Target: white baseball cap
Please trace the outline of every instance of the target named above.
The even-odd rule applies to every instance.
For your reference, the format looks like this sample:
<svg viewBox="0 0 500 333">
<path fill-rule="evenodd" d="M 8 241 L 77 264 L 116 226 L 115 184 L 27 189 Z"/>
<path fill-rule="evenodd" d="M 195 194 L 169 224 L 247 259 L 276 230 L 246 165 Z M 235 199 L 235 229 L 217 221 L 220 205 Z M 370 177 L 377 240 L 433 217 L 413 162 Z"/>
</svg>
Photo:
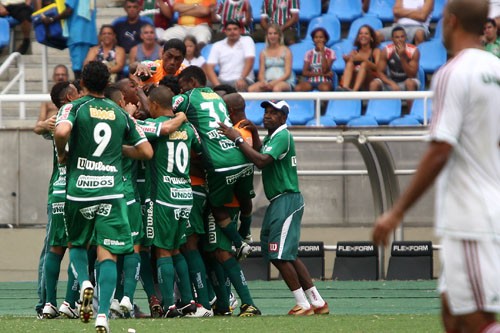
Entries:
<svg viewBox="0 0 500 333">
<path fill-rule="evenodd" d="M 288 115 L 290 110 L 290 108 L 287 102 L 283 100 L 279 100 L 281 101 L 265 101 L 261 103 L 261 107 L 266 108 L 264 107 L 270 106 L 276 109 L 281 111 L 286 115 Z"/>
</svg>

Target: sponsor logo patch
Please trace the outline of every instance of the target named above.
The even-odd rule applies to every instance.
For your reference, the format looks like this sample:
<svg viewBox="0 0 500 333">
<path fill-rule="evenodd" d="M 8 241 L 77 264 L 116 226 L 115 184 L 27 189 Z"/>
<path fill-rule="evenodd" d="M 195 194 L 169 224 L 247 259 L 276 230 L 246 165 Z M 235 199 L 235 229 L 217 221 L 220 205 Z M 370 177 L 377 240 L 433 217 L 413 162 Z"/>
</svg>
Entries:
<svg viewBox="0 0 500 333">
<path fill-rule="evenodd" d="M 114 110 L 106 110 L 99 108 L 91 107 L 89 108 L 90 116 L 90 117 L 105 120 L 115 120 L 116 118 L 116 114 L 115 116 Z"/>
<path fill-rule="evenodd" d="M 183 189 L 172 188 L 171 190 L 170 188 L 170 196 L 172 199 L 183 200 L 192 200 L 193 197 L 191 188 L 187 188 Z"/>
<path fill-rule="evenodd" d="M 117 168 L 115 166 L 111 165 L 106 165 L 104 164 L 100 161 L 92 161 L 85 158 L 83 158 L 79 157 L 77 163 L 77 168 L 83 170 L 99 171 L 114 172 L 118 172 Z"/>
<path fill-rule="evenodd" d="M 92 176 L 80 175 L 77 180 L 76 185 L 77 188 L 93 189 L 102 188 L 106 188 L 113 187 L 114 185 L 114 177 L 112 176 Z"/>
<path fill-rule="evenodd" d="M 278 252 L 278 243 L 269 243 L 268 249 L 269 247 L 269 252 Z"/>
</svg>

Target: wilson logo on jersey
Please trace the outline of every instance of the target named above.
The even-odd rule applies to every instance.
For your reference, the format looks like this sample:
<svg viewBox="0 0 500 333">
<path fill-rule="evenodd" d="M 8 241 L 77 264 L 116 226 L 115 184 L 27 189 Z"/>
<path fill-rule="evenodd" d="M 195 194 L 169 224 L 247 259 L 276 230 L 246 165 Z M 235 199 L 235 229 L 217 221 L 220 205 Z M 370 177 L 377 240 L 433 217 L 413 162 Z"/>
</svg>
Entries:
<svg viewBox="0 0 500 333">
<path fill-rule="evenodd" d="M 184 97 L 182 96 L 178 96 L 175 100 L 172 106 L 173 111 L 175 112 L 182 102 L 184 102 Z"/>
<path fill-rule="evenodd" d="M 188 139 L 188 135 L 186 131 L 176 131 L 170 134 L 169 135 L 169 139 L 172 140 L 186 140 Z"/>
<path fill-rule="evenodd" d="M 296 156 L 292 156 L 291 159 L 291 163 L 293 167 L 296 167 L 297 165 Z"/>
<path fill-rule="evenodd" d="M 213 219 L 210 221 L 208 222 L 208 240 L 209 244 L 215 244 L 217 241 L 217 237 L 215 221 Z M 209 218 L 209 220 L 210 220 L 210 216 Z M 209 215 L 212 216 L 211 214 Z"/>
<path fill-rule="evenodd" d="M 88 160 L 89 159 L 79 157 L 77 163 L 77 168 L 83 170 L 99 171 L 114 172 L 118 172 L 118 171 L 116 167 L 111 165 L 106 165 L 99 161 L 99 162 Z"/>
<path fill-rule="evenodd" d="M 125 242 L 121 241 L 108 239 L 104 239 L 103 242 L 104 245 L 109 246 L 124 246 L 125 244 Z"/>
<path fill-rule="evenodd" d="M 77 188 L 92 189 L 111 187 L 115 186 L 114 185 L 114 177 L 112 176 L 92 176 L 80 175 L 77 180 L 76 186 Z"/>
<path fill-rule="evenodd" d="M 106 120 L 115 120 L 116 118 L 116 116 L 113 110 L 106 110 L 94 108 L 95 107 L 91 107 L 89 108 L 90 116 L 93 118 L 101 119 Z"/>
<path fill-rule="evenodd" d="M 278 252 L 278 243 L 269 243 L 269 252 Z"/>
<path fill-rule="evenodd" d="M 67 104 L 62 107 L 58 118 L 57 121 L 63 120 L 67 119 L 71 110 L 73 106 L 72 104 Z"/>
<path fill-rule="evenodd" d="M 190 182 L 190 180 L 185 178 L 168 176 L 163 176 L 163 182 L 172 184 L 177 185 L 182 184 L 180 185 L 189 184 Z"/>
<path fill-rule="evenodd" d="M 146 237 L 149 239 L 153 239 L 154 237 L 154 229 L 153 222 L 154 224 L 153 215 L 153 203 L 151 202 L 149 202 L 147 210 L 146 219 L 147 224 L 146 225 Z"/>
</svg>

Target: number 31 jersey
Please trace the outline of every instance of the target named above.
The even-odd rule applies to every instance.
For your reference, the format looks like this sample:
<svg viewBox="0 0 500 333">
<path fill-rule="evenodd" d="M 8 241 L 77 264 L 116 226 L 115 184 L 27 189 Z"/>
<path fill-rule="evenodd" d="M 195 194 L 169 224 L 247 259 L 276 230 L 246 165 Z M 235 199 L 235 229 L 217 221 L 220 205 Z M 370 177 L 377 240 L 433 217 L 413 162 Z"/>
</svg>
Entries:
<svg viewBox="0 0 500 333">
<path fill-rule="evenodd" d="M 75 201 L 87 201 L 123 198 L 122 145 L 126 142 L 132 145 L 137 145 L 147 140 L 142 130 L 129 115 L 109 99 L 86 96 L 61 107 L 59 111 L 56 123 L 69 122 L 72 126 L 71 134 L 68 142 L 69 154 L 66 162 L 67 170 L 67 199 Z"/>
</svg>

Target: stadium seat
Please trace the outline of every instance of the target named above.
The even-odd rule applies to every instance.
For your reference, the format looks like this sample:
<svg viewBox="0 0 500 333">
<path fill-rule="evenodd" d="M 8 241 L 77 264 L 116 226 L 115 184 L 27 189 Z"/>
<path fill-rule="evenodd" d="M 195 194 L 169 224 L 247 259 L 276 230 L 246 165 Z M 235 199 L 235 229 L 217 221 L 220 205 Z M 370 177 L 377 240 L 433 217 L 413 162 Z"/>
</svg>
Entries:
<svg viewBox="0 0 500 333">
<path fill-rule="evenodd" d="M 252 10 L 252 15 L 253 23 L 260 23 L 261 19 L 261 12 L 262 8 L 263 0 L 252 0 L 248 1 L 250 2 Z"/>
<path fill-rule="evenodd" d="M 376 31 L 382 28 L 383 26 L 382 21 L 378 18 L 374 16 L 365 16 L 358 18 L 351 23 L 349 30 L 348 35 L 346 39 L 350 40 L 353 42 L 355 41 L 359 30 L 361 26 L 365 25 L 369 25 L 370 26 Z"/>
<path fill-rule="evenodd" d="M 312 19 L 309 23 L 306 35 L 305 36 L 304 41 L 308 41 L 313 42 L 311 35 L 311 33 L 315 28 L 319 27 L 323 27 L 328 33 L 330 38 L 327 44 L 328 47 L 332 46 L 336 42 L 340 41 L 341 29 L 341 25 L 339 20 L 336 16 L 329 14 L 324 14 L 326 15 L 319 16 Z"/>
<path fill-rule="evenodd" d="M 259 105 L 264 101 L 260 100 L 247 100 L 246 102 L 246 106 L 245 111 L 247 119 L 248 119 L 258 126 L 261 126 L 263 121 L 264 109 Z"/>
<path fill-rule="evenodd" d="M 19 24 L 21 23 L 18 20 L 11 16 L 6 16 L 3 18 L 7 19 L 8 22 L 10 27 L 14 27 L 18 25 Z"/>
<path fill-rule="evenodd" d="M 304 64 L 304 57 L 307 51 L 315 47 L 311 40 L 305 40 L 298 43 L 290 45 L 289 47 L 292 54 L 293 61 L 292 62 L 292 70 L 298 75 L 302 75 L 303 68 Z"/>
<path fill-rule="evenodd" d="M 421 123 L 423 124 L 424 122 L 424 99 L 415 99 L 413 102 L 409 115 L 416 119 Z M 432 101 L 431 99 L 427 99 L 427 123 L 429 123 L 431 119 L 432 113 Z"/>
<path fill-rule="evenodd" d="M 445 48 L 443 44 L 439 41 L 432 41 L 423 42 L 417 46 L 420 52 L 420 65 L 424 70 L 425 74 L 432 74 L 439 69 L 442 65 L 446 63 L 447 59 L 447 53 Z"/>
<path fill-rule="evenodd" d="M 255 75 L 256 79 L 258 74 L 260 61 L 260 54 L 262 50 L 266 47 L 266 43 L 262 42 L 258 42 L 260 43 L 255 43 L 255 59 L 253 68 Z"/>
<path fill-rule="evenodd" d="M 335 257 L 332 279 L 335 280 L 378 280 L 378 247 L 371 242 L 361 241 L 355 242 L 337 242 L 336 259 Z"/>
<path fill-rule="evenodd" d="M 319 124 L 317 124 L 316 119 L 317 118 L 314 118 L 310 120 L 306 123 L 306 126 L 309 126 L 314 127 L 312 126 L 321 127 L 333 127 L 338 125 L 336 123 L 331 116 L 327 115 L 322 115 L 319 120 Z"/>
<path fill-rule="evenodd" d="M 345 0 L 330 0 L 329 6 L 327 12 L 328 14 L 332 14 L 337 16 L 341 22 L 351 22 L 362 15 L 362 6 L 361 1 Z"/>
<path fill-rule="evenodd" d="M 315 114 L 315 104 L 314 100 L 291 100 L 287 101 L 290 107 L 290 111 L 288 117 L 288 119 L 292 125 L 304 125 L 310 120 L 314 118 Z"/>
<path fill-rule="evenodd" d="M 388 124 L 391 126 L 420 126 L 421 124 L 417 119 L 412 116 L 411 116 L 408 115 L 403 117 L 397 118 L 393 120 Z"/>
<path fill-rule="evenodd" d="M 378 126 L 378 122 L 377 121 L 373 116 L 369 116 L 365 115 L 357 118 L 351 119 L 347 124 L 348 127 L 359 127 L 374 126 Z"/>
<path fill-rule="evenodd" d="M 431 21 L 435 22 L 440 20 L 441 19 L 443 15 L 443 11 L 446 4 L 447 0 L 434 0 L 434 6 L 433 10 L 431 14 Z"/>
<path fill-rule="evenodd" d="M 361 100 L 338 100 L 334 99 L 329 101 L 326 110 L 325 115 L 330 116 L 336 124 L 343 125 L 347 124 L 351 120 L 357 117 L 361 117 Z"/>
<path fill-rule="evenodd" d="M 321 15 L 322 6 L 321 2 L 323 1 L 319 0 L 308 0 L 306 1 L 301 1 L 300 4 L 300 8 L 299 21 L 302 22 L 306 22 L 306 23 L 310 21 L 314 18 Z"/>
<path fill-rule="evenodd" d="M 418 78 L 420 82 L 420 91 L 424 91 L 425 90 L 425 86 L 426 76 L 424 70 L 422 66 L 419 66 L 418 77 Z"/>
<path fill-rule="evenodd" d="M 371 116 L 376 119 L 377 123 L 381 125 L 385 125 L 390 123 L 393 120 L 401 116 L 401 100 L 397 99 L 373 99 L 368 101 L 366 112 L 366 116 Z"/>
<path fill-rule="evenodd" d="M 0 50 L 4 47 L 9 45 L 10 39 L 10 27 L 8 21 L 4 18 L 0 18 Z"/>
<path fill-rule="evenodd" d="M 443 37 L 442 36 L 443 20 L 442 18 L 437 22 L 433 37 L 432 36 L 431 40 L 436 41 L 442 42 Z"/>
<path fill-rule="evenodd" d="M 210 44 L 206 44 L 201 50 L 200 53 L 207 61 L 209 56 L 211 48 L 212 48 L 213 44 L 209 43 Z"/>
<path fill-rule="evenodd" d="M 396 241 L 392 243 L 391 250 L 391 256 L 389 260 L 388 269 L 386 279 L 389 280 L 428 280 L 433 278 L 433 255 L 432 242 L 428 241 Z"/>
<path fill-rule="evenodd" d="M 249 281 L 254 280 L 263 280 L 267 281 L 270 280 L 270 263 L 263 257 L 261 249 L 261 242 L 254 242 L 249 244 L 251 247 L 252 251 L 245 260 L 241 261 L 240 265 L 245 275 L 245 279 Z"/>
<path fill-rule="evenodd" d="M 369 10 L 367 14 L 375 16 L 385 23 L 390 23 L 394 22 L 393 7 L 396 0 L 370 0 Z"/>
<path fill-rule="evenodd" d="M 348 40 L 344 40 L 338 43 L 337 43 L 332 46 L 332 50 L 335 51 L 336 56 L 336 60 L 333 62 L 332 69 L 339 75 L 340 75 L 344 72 L 345 66 L 345 62 L 342 55 L 350 53 L 353 50 L 354 46 L 352 41 Z"/>
</svg>

